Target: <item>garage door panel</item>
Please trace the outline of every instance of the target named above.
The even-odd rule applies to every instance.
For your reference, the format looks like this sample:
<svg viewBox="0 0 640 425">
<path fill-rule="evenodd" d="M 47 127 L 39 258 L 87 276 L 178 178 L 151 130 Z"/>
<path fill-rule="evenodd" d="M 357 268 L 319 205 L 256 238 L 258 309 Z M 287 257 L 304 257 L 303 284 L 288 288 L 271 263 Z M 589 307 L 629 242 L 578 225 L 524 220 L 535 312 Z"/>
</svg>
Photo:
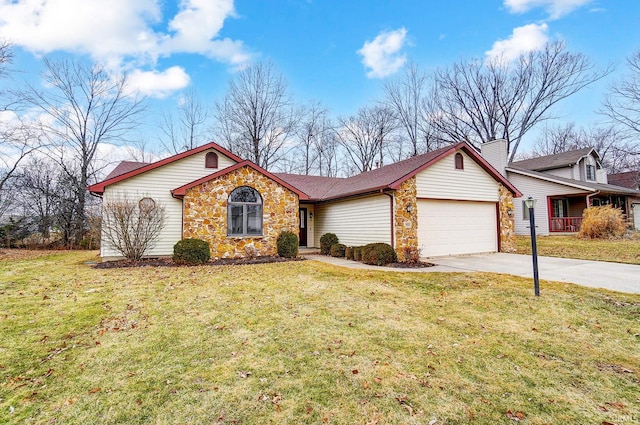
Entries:
<svg viewBox="0 0 640 425">
<path fill-rule="evenodd" d="M 434 200 L 419 200 L 418 205 L 418 242 L 424 256 L 435 256 L 465 254 L 497 251 L 497 231 L 496 204 L 491 202 L 450 201 Z"/>
</svg>

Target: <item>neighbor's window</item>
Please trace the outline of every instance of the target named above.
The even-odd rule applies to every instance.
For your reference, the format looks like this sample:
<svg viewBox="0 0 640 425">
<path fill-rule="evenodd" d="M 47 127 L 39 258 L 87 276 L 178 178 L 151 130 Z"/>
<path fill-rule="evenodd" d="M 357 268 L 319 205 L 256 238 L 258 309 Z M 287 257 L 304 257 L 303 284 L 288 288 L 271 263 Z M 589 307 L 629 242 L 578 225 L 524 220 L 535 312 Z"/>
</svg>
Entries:
<svg viewBox="0 0 640 425">
<path fill-rule="evenodd" d="M 227 235 L 234 236 L 262 235 L 262 200 L 259 192 L 252 188 L 247 186 L 241 186 L 232 191 L 228 199 L 228 228 Z"/>
<path fill-rule="evenodd" d="M 218 168 L 218 155 L 214 152 L 208 152 L 205 157 L 205 167 L 208 168 Z"/>
<path fill-rule="evenodd" d="M 587 180 L 596 180 L 596 169 L 594 165 L 586 165 L 586 176 Z"/>
<path fill-rule="evenodd" d="M 462 154 L 460 153 L 456 153 L 454 157 L 455 159 L 455 169 L 462 170 L 464 169 L 464 158 Z"/>
</svg>

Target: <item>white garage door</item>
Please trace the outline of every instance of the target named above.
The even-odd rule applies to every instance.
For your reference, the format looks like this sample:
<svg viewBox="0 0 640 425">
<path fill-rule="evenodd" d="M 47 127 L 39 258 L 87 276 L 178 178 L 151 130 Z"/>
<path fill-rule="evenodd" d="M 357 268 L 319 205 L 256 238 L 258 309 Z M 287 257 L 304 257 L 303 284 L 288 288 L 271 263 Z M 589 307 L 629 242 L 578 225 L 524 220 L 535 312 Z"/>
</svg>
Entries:
<svg viewBox="0 0 640 425">
<path fill-rule="evenodd" d="M 498 247 L 497 233 L 496 203 L 489 202 L 418 200 L 418 243 L 422 250 L 421 256 L 436 256 L 465 254 L 485 252 L 496 252 Z"/>
</svg>

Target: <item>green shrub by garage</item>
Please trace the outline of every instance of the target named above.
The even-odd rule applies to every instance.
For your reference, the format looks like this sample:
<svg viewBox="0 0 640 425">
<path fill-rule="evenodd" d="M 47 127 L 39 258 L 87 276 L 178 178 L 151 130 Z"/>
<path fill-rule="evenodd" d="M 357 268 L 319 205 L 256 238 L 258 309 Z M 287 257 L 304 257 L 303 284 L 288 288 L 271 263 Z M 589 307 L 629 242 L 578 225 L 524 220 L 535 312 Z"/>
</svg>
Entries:
<svg viewBox="0 0 640 425">
<path fill-rule="evenodd" d="M 174 245 L 173 261 L 179 264 L 196 265 L 204 264 L 210 260 L 210 247 L 208 242 L 199 239 L 191 238 L 181 240 Z"/>
<path fill-rule="evenodd" d="M 343 258 L 345 257 L 346 246 L 344 244 L 336 243 L 338 244 L 333 244 L 330 249 L 330 254 L 332 257 Z"/>
<path fill-rule="evenodd" d="M 347 246 L 345 250 L 345 258 L 349 260 L 353 260 L 354 258 L 354 248 L 350 246 Z"/>
<path fill-rule="evenodd" d="M 362 247 L 361 257 L 361 261 L 366 264 L 381 266 L 387 264 L 392 263 L 397 261 L 397 256 L 395 251 L 391 245 L 384 243 L 372 243 Z"/>
<path fill-rule="evenodd" d="M 361 257 L 362 251 L 362 247 L 360 246 L 356 246 L 358 247 L 353 247 L 353 259 L 356 261 L 361 261 L 362 255 Z"/>
<path fill-rule="evenodd" d="M 297 235 L 290 231 L 284 231 L 279 234 L 276 242 L 278 255 L 285 258 L 293 258 L 297 257 L 299 244 Z"/>
<path fill-rule="evenodd" d="M 322 255 L 329 255 L 330 253 L 331 246 L 335 244 L 339 243 L 338 237 L 333 233 L 326 233 L 322 235 L 320 239 L 321 251 L 320 251 Z"/>
</svg>

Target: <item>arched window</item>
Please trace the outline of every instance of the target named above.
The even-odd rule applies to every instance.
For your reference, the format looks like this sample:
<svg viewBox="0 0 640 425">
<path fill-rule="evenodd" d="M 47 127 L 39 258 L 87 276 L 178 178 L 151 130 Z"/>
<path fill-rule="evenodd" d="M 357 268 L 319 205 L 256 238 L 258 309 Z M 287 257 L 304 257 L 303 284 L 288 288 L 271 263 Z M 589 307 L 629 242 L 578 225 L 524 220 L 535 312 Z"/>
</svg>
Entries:
<svg viewBox="0 0 640 425">
<path fill-rule="evenodd" d="M 218 155 L 214 152 L 208 152 L 205 157 L 205 167 L 208 168 L 218 168 Z"/>
<path fill-rule="evenodd" d="M 240 186 L 231 192 L 228 199 L 228 229 L 227 234 L 233 236 L 262 235 L 262 199 L 258 191 L 248 186 Z"/>
<path fill-rule="evenodd" d="M 455 169 L 462 170 L 464 169 L 464 158 L 462 154 L 460 153 L 456 153 L 454 157 L 455 161 Z"/>
</svg>

